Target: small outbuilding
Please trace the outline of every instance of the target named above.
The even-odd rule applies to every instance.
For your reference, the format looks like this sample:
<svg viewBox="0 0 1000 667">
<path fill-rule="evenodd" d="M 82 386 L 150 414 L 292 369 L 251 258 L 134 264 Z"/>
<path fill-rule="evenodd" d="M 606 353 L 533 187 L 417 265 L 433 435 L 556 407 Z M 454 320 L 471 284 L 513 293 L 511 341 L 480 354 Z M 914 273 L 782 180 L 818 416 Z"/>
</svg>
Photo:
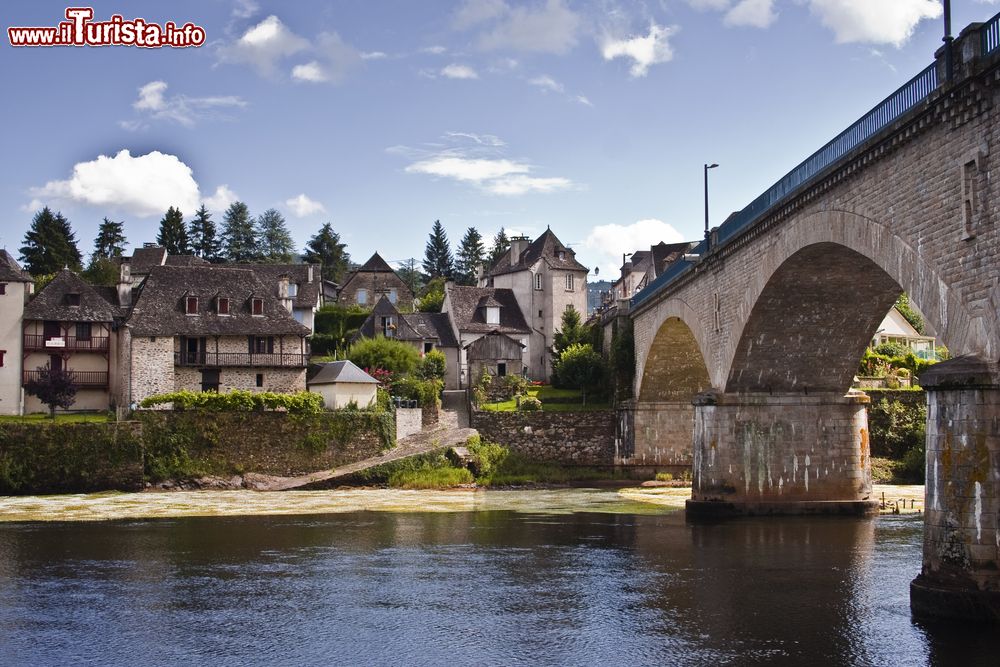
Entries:
<svg viewBox="0 0 1000 667">
<path fill-rule="evenodd" d="M 525 368 L 523 358 L 525 344 L 500 332 L 494 331 L 480 337 L 465 346 L 470 372 L 471 381 L 475 382 L 485 368 L 493 377 L 503 377 L 507 375 L 522 375 Z"/>
<path fill-rule="evenodd" d="M 336 409 L 345 407 L 353 401 L 360 409 L 372 406 L 376 400 L 377 380 L 349 360 L 316 364 L 317 371 L 310 373 L 311 378 L 307 380 L 308 390 L 323 396 L 325 407 L 329 409 Z"/>
</svg>

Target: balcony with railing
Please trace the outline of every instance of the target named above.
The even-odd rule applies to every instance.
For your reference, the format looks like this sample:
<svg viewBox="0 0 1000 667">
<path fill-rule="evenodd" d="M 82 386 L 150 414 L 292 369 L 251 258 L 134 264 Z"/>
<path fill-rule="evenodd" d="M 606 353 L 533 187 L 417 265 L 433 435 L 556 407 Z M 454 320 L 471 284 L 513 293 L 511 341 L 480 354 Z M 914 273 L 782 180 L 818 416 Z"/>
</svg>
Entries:
<svg viewBox="0 0 1000 667">
<path fill-rule="evenodd" d="M 82 388 L 107 388 L 109 384 L 109 373 L 106 371 L 75 371 L 70 368 L 70 372 L 73 384 Z M 25 385 L 32 381 L 36 381 L 42 378 L 43 372 L 36 370 L 28 370 L 23 372 L 23 382 Z"/>
<path fill-rule="evenodd" d="M 180 366 L 233 367 L 304 367 L 308 365 L 308 355 L 300 353 L 229 353 L 201 352 L 197 353 L 183 352 L 174 354 L 174 364 Z"/>
<path fill-rule="evenodd" d="M 81 338 L 74 336 L 48 336 L 41 334 L 24 334 L 23 338 L 24 350 L 29 351 L 61 351 L 65 350 L 78 351 L 106 352 L 109 348 L 109 336 L 94 336 L 86 338 Z"/>
</svg>

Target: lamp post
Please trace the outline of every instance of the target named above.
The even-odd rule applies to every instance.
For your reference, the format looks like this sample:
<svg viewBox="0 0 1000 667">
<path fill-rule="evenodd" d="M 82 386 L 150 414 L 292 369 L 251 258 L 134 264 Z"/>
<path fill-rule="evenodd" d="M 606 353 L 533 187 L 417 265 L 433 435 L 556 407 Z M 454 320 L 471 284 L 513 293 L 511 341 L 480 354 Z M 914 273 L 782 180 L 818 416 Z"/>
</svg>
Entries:
<svg viewBox="0 0 1000 667">
<path fill-rule="evenodd" d="M 623 258 L 621 274 L 622 287 L 621 290 L 621 298 L 628 298 L 628 292 L 626 284 L 626 276 L 625 265 L 627 257 L 633 256 L 633 253 L 623 253 Z"/>
<path fill-rule="evenodd" d="M 943 40 L 945 47 L 946 80 L 951 81 L 953 77 L 953 67 L 952 46 L 953 38 L 951 32 L 951 5 L 950 0 L 943 0 L 944 27 L 944 33 Z"/>
<path fill-rule="evenodd" d="M 706 163 L 704 166 L 704 200 L 705 222 L 705 226 L 704 230 L 707 250 L 710 238 L 709 219 L 709 206 L 708 183 L 708 170 L 716 168 L 720 165 L 714 163 L 710 165 Z"/>
</svg>

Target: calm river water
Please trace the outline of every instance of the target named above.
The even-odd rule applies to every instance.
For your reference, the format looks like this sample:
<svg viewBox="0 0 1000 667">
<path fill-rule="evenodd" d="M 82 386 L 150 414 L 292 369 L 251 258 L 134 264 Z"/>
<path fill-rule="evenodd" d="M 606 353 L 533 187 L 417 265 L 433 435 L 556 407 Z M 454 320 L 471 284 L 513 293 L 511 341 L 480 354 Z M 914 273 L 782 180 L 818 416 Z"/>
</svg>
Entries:
<svg viewBox="0 0 1000 667">
<path fill-rule="evenodd" d="M 144 501 L 193 507 L 213 507 L 214 494 L 173 494 L 0 500 L 0 665 L 538 665 L 855 665 L 1000 665 L 1000 632 L 994 629 L 918 625 L 908 615 L 908 585 L 919 569 L 922 525 L 918 515 L 874 519 L 743 519 L 710 525 L 686 524 L 683 513 L 611 491 L 534 491 L 414 495 L 372 491 L 387 500 L 365 510 L 364 492 L 319 495 L 257 494 L 245 498 L 281 498 L 280 503 L 329 504 L 331 513 L 80 520 L 88 505 L 128 505 L 118 516 L 138 517 Z M 52 502 L 47 519 L 69 516 L 73 521 L 22 521 Z"/>
</svg>

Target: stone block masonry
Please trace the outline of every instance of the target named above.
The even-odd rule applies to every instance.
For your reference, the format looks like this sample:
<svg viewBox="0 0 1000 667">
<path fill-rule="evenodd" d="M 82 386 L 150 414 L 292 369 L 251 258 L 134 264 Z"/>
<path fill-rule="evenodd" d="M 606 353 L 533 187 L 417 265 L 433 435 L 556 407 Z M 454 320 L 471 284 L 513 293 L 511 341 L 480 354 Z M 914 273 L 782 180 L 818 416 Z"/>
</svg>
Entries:
<svg viewBox="0 0 1000 667">
<path fill-rule="evenodd" d="M 572 465 L 611 465 L 615 463 L 615 441 L 616 417 L 614 411 L 562 412 L 497 412 L 476 410 L 472 414 L 472 427 L 478 430 L 483 440 L 503 445 L 533 460 Z"/>
</svg>

